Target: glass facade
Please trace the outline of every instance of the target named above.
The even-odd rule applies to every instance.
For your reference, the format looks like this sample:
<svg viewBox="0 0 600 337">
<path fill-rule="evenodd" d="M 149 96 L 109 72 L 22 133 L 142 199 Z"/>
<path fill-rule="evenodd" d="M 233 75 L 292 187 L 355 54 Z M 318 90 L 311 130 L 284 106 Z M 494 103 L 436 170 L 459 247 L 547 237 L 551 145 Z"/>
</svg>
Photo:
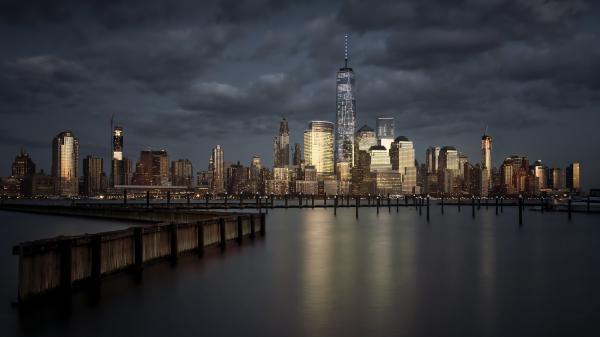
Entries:
<svg viewBox="0 0 600 337">
<path fill-rule="evenodd" d="M 492 147 L 492 141 L 491 137 L 487 135 L 483 135 L 481 142 L 482 159 L 481 170 L 481 195 L 485 196 L 489 195 L 489 192 L 492 188 L 491 169 L 492 171 L 492 159 L 491 155 Z"/>
<path fill-rule="evenodd" d="M 335 156 L 336 162 L 348 162 L 352 164 L 354 160 L 354 140 L 356 117 L 356 104 L 354 92 L 355 80 L 353 69 L 348 67 L 346 61 L 346 66 L 337 72 L 336 85 L 336 118 L 335 141 Z"/>
<path fill-rule="evenodd" d="M 309 123 L 309 129 L 304 132 L 304 153 L 306 165 L 314 166 L 319 175 L 330 175 L 334 173 L 334 142 L 333 123 L 324 121 L 313 121 Z"/>
<path fill-rule="evenodd" d="M 56 186 L 55 190 L 58 195 L 63 196 L 74 196 L 78 195 L 78 187 L 79 183 L 78 178 L 79 148 L 79 141 L 71 131 L 64 131 L 56 136 L 53 141 L 52 174 L 56 181 Z"/>
<path fill-rule="evenodd" d="M 394 135 L 395 123 L 393 117 L 381 117 L 377 119 L 376 125 L 377 131 L 377 136 L 378 144 L 384 146 L 388 151 L 391 147 L 391 144 L 394 140 Z"/>
</svg>

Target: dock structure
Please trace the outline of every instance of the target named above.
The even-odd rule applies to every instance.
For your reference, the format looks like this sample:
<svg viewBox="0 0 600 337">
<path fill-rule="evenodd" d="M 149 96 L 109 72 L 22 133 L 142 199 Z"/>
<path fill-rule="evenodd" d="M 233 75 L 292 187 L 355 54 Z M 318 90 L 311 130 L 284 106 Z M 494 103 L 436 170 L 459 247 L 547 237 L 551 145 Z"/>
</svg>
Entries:
<svg viewBox="0 0 600 337">
<path fill-rule="evenodd" d="M 164 259 L 176 264 L 178 257 L 183 254 L 195 254 L 203 257 L 205 247 L 215 245 L 224 250 L 228 241 L 235 241 L 242 245 L 244 235 L 253 240 L 256 233 L 263 237 L 266 233 L 266 221 L 264 213 L 214 213 L 200 214 L 193 220 L 190 214 L 185 221 L 162 222 L 150 225 L 143 225 L 115 231 L 71 236 L 60 236 L 54 238 L 20 243 L 13 247 L 13 254 L 19 257 L 18 278 L 18 302 L 22 303 L 46 294 L 62 290 L 69 290 L 78 285 L 98 285 L 101 279 L 112 274 L 128 271 L 135 271 L 140 275 L 145 265 L 153 261 Z M 150 221 L 155 214 L 145 220 Z"/>
</svg>

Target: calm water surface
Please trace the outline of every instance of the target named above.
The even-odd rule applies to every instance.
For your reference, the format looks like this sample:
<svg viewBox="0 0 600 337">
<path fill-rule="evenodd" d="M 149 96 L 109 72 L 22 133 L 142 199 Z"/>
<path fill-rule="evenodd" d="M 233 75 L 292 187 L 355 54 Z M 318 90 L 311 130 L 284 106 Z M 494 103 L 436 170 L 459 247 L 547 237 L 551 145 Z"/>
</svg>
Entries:
<svg viewBox="0 0 600 337">
<path fill-rule="evenodd" d="M 4 336 L 99 336 L 118 335 L 171 336 L 175 335 L 236 336 L 599 336 L 600 330 L 600 216 L 575 214 L 572 223 L 568 222 L 565 214 L 526 212 L 524 227 L 518 228 L 516 210 L 507 208 L 499 217 L 482 208 L 474 221 L 467 206 L 459 214 L 455 207 L 447 207 L 444 217 L 433 207 L 429 224 L 413 210 L 401 208 L 399 213 L 361 209 L 360 220 L 354 219 L 354 209 L 340 209 L 336 218 L 332 209 L 271 210 L 267 218 L 267 237 L 253 242 L 246 241 L 242 247 L 230 242 L 224 255 L 213 249 L 202 261 L 192 256 L 182 258 L 174 269 L 164 262 L 145 268 L 143 281 L 138 285 L 128 274 L 108 278 L 103 283 L 99 302 L 93 301 L 85 291 L 77 291 L 69 305 L 46 304 L 21 313 L 9 305 L 16 297 L 17 258 L 11 255 L 11 246 L 20 241 L 65 234 L 90 233 L 127 227 L 133 223 L 0 212 L 0 263 L 3 268 L 0 293 L 0 322 Z"/>
</svg>

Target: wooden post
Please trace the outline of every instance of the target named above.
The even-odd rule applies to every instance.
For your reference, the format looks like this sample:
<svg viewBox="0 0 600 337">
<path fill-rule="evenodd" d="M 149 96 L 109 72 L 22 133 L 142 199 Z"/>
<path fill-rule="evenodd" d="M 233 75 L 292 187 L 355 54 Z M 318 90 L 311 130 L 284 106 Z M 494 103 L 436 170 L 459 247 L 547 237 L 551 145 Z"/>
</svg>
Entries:
<svg viewBox="0 0 600 337">
<path fill-rule="evenodd" d="M 519 214 L 519 226 L 522 226 L 523 222 L 523 198 L 520 194 L 518 201 L 518 205 L 519 211 L 518 216 Z"/>
<path fill-rule="evenodd" d="M 349 192 L 346 196 L 346 206 L 349 207 L 350 207 L 350 196 Z"/>
<path fill-rule="evenodd" d="M 237 216 L 237 243 L 241 245 L 243 241 L 243 223 L 242 216 Z"/>
<path fill-rule="evenodd" d="M 498 201 L 498 196 L 496 196 L 495 199 L 495 214 L 498 215 L 498 211 L 499 207 L 497 206 L 499 206 Z"/>
<path fill-rule="evenodd" d="M 298 206 L 301 207 L 302 207 L 302 193 L 299 193 L 298 196 Z"/>
<path fill-rule="evenodd" d="M 572 200 L 570 195 L 568 198 L 568 219 L 571 220 L 572 218 Z"/>
<path fill-rule="evenodd" d="M 259 207 L 259 193 L 257 192 L 255 196 L 255 204 L 256 202 L 255 208 L 258 209 Z"/>
<path fill-rule="evenodd" d="M 100 283 L 101 275 L 101 257 L 102 237 L 100 234 L 92 235 L 91 242 L 91 280 L 93 285 L 97 287 Z"/>
<path fill-rule="evenodd" d="M 220 239 L 219 243 L 220 243 L 221 250 L 225 250 L 226 246 L 226 232 L 225 219 L 221 217 L 220 219 L 219 217 L 219 229 Z"/>
<path fill-rule="evenodd" d="M 441 200 L 441 214 L 444 214 L 444 198 L 442 195 Z"/>
<path fill-rule="evenodd" d="M 274 204 L 275 196 L 272 192 L 271 195 L 270 204 L 272 210 L 274 208 Z"/>
<path fill-rule="evenodd" d="M 200 221 L 198 221 L 196 225 L 197 225 L 197 253 L 199 257 L 203 257 L 204 253 L 204 222 Z"/>
<path fill-rule="evenodd" d="M 500 212 L 503 213 L 503 198 L 501 195 L 500 200 Z"/>
<path fill-rule="evenodd" d="M 207 193 L 209 192 L 205 193 L 205 205 L 208 206 L 209 200 L 209 193 Z"/>
<path fill-rule="evenodd" d="M 255 218 L 253 214 L 250 214 L 250 238 L 253 240 L 255 237 Z"/>
<path fill-rule="evenodd" d="M 314 194 L 311 194 L 311 208 L 315 209 L 314 208 L 314 203 L 315 199 Z"/>
<path fill-rule="evenodd" d="M 478 200 L 477 205 L 477 210 L 479 211 L 481 207 L 481 197 L 478 197 L 477 200 Z"/>
<path fill-rule="evenodd" d="M 356 196 L 358 197 L 355 197 L 355 213 L 356 219 L 358 219 L 359 213 L 360 197 Z"/>
<path fill-rule="evenodd" d="M 188 193 L 190 192 L 186 193 L 186 198 L 187 204 L 189 207 L 191 200 L 190 201 L 191 196 L 190 198 L 190 193 Z"/>
<path fill-rule="evenodd" d="M 260 232 L 263 237 L 266 235 L 266 218 L 265 214 L 261 214 L 261 230 Z"/>
<path fill-rule="evenodd" d="M 143 254 L 144 248 L 143 231 L 143 227 L 135 227 L 134 230 L 134 268 L 136 272 L 138 277 L 141 277 L 143 268 Z"/>
<path fill-rule="evenodd" d="M 127 191 L 126 187 L 123 191 L 123 204 L 126 205 L 127 203 Z"/>
<path fill-rule="evenodd" d="M 419 216 L 423 215 L 422 214 L 423 198 L 420 196 L 419 195 L 418 206 Z"/>
<path fill-rule="evenodd" d="M 391 206 L 390 201 L 391 203 L 390 199 L 390 195 L 388 192 L 387 197 L 388 214 L 389 213 L 391 212 Z"/>
<path fill-rule="evenodd" d="M 288 195 L 286 192 L 285 197 L 285 207 L 287 210 L 288 206 Z"/>
<path fill-rule="evenodd" d="M 367 197 L 368 205 L 369 206 L 371 206 L 371 197 L 369 193 Z"/>
<path fill-rule="evenodd" d="M 327 208 L 327 195 L 325 192 L 323 197 L 324 203 L 324 207 Z"/>
<path fill-rule="evenodd" d="M 336 194 L 334 197 L 334 216 L 338 215 L 337 214 L 338 198 L 338 197 Z"/>
<path fill-rule="evenodd" d="M 462 197 L 458 196 L 458 211 L 460 214 L 461 210 L 461 198 Z"/>
<path fill-rule="evenodd" d="M 59 242 L 60 260 L 60 288 L 64 291 L 70 291 L 72 284 L 72 247 L 73 243 L 71 239 L 65 238 L 67 239 L 63 239 Z"/>
<path fill-rule="evenodd" d="M 376 198 L 376 204 L 377 214 L 379 214 L 380 201 L 380 197 L 379 194 Z"/>
<path fill-rule="evenodd" d="M 146 192 L 146 207 L 149 208 L 150 206 L 150 192 L 148 189 Z"/>
<path fill-rule="evenodd" d="M 178 224 L 176 223 L 172 223 L 169 225 L 170 237 L 170 260 L 172 265 L 175 265 L 177 263 L 178 255 Z"/>
<path fill-rule="evenodd" d="M 476 197 L 472 196 L 472 218 L 475 218 L 475 198 Z"/>
<path fill-rule="evenodd" d="M 399 198 L 397 195 L 396 200 L 396 211 L 398 214 L 399 210 Z"/>
<path fill-rule="evenodd" d="M 426 198 L 427 199 L 426 202 L 427 202 L 426 207 L 426 211 L 427 219 L 428 223 L 430 219 L 430 197 L 428 194 Z"/>
<path fill-rule="evenodd" d="M 489 201 L 487 197 L 485 197 L 485 207 L 487 211 L 488 209 L 488 201 Z"/>
<path fill-rule="evenodd" d="M 227 206 L 228 202 L 228 194 L 226 191 L 224 194 L 224 205 Z"/>
<path fill-rule="evenodd" d="M 243 193 L 240 192 L 239 195 L 239 203 L 241 207 L 243 204 Z"/>
<path fill-rule="evenodd" d="M 167 205 L 170 205 L 171 201 L 171 196 L 170 191 L 167 191 Z"/>
</svg>

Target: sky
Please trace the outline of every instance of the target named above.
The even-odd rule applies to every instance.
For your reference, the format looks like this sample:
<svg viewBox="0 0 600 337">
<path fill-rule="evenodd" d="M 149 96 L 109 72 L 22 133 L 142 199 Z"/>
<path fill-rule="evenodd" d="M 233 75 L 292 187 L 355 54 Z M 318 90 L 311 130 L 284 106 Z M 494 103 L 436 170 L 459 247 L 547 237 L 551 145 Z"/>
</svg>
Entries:
<svg viewBox="0 0 600 337">
<path fill-rule="evenodd" d="M 345 33 L 349 35 L 349 64 L 355 71 L 358 126 L 375 126 L 376 117 L 396 117 L 396 133 L 414 141 L 418 161 L 422 163 L 427 146 L 453 145 L 468 155 L 472 163 L 480 162 L 480 139 L 486 128 L 493 139 L 493 162 L 497 167 L 507 155 L 523 155 L 552 167 L 566 167 L 571 161 L 581 162 L 582 188 L 600 187 L 599 125 L 600 69 L 599 5 L 587 0 L 461 0 L 331 1 L 223 0 L 219 1 L 105 0 L 0 0 L 0 176 L 10 175 L 10 164 L 22 148 L 29 152 L 39 169 L 50 170 L 52 138 L 63 130 L 72 130 L 80 141 L 80 158 L 90 155 L 109 157 L 111 116 L 124 127 L 125 156 L 136 162 L 140 149 L 167 149 L 171 160 L 190 158 L 196 171 L 206 169 L 211 149 L 217 144 L 223 145 L 226 161 L 248 164 L 253 154 L 261 155 L 264 165 L 272 166 L 272 141 L 284 116 L 290 123 L 291 143 L 302 143 L 302 134 L 310 120 L 335 120 L 335 73 L 343 65 Z"/>
</svg>

